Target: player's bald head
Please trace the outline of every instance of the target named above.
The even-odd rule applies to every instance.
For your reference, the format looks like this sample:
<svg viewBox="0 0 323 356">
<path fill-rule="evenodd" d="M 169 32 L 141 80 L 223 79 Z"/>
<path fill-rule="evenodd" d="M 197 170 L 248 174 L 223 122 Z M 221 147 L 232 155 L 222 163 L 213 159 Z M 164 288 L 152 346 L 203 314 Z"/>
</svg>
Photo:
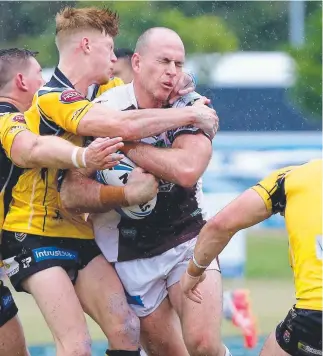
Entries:
<svg viewBox="0 0 323 356">
<path fill-rule="evenodd" d="M 159 46 L 166 43 L 168 47 L 172 45 L 182 48 L 184 52 L 185 51 L 183 42 L 178 34 L 174 31 L 168 28 L 160 27 L 155 27 L 149 29 L 142 34 L 139 38 L 136 44 L 135 52 L 142 55 L 154 49 L 155 46 Z"/>
</svg>

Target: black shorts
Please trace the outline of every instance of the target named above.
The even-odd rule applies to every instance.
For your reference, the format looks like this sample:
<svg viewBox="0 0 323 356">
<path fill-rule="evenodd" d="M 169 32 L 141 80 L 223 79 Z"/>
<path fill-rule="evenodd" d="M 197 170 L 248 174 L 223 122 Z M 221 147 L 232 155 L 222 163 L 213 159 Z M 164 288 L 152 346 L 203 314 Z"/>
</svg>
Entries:
<svg viewBox="0 0 323 356">
<path fill-rule="evenodd" d="M 18 309 L 14 301 L 13 297 L 9 288 L 5 286 L 2 280 L 0 280 L 0 328 L 4 325 L 15 316 L 17 315 L 18 311 Z"/>
<path fill-rule="evenodd" d="M 322 311 L 299 309 L 294 307 L 289 312 L 285 319 L 276 327 L 276 339 L 281 348 L 290 355 L 297 356 L 315 356 L 322 355 Z"/>
<path fill-rule="evenodd" d="M 67 272 L 73 283 L 75 283 L 77 277 L 78 271 L 82 269 L 92 260 L 97 256 L 102 254 L 94 239 L 61 238 L 57 237 L 48 237 L 36 235 L 3 231 L 2 238 L 2 256 L 7 270 L 7 274 L 10 279 L 13 286 L 17 291 L 24 291 L 21 284 L 28 277 L 40 271 L 57 266 L 61 267 Z"/>
</svg>

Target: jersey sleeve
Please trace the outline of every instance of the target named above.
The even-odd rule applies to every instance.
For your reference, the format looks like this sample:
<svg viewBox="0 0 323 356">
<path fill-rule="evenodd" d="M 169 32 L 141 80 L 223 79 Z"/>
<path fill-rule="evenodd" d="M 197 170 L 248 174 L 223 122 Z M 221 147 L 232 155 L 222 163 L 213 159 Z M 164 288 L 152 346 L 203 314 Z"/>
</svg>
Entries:
<svg viewBox="0 0 323 356">
<path fill-rule="evenodd" d="M 0 118 L 0 138 L 1 144 L 8 158 L 11 159 L 11 149 L 15 138 L 17 134 L 23 131 L 29 130 L 27 125 L 23 114 L 19 113 L 11 114 L 5 116 L 7 117 Z"/>
<path fill-rule="evenodd" d="M 44 90 L 40 90 L 36 96 L 34 103 L 40 116 L 40 125 L 42 129 L 40 133 L 43 134 L 58 134 L 61 129 L 74 134 L 77 134 L 77 128 L 81 120 L 93 105 L 91 102 L 74 89 L 69 88 L 56 91 L 52 90 L 48 91 Z"/>
<path fill-rule="evenodd" d="M 289 166 L 275 171 L 256 184 L 256 185 L 251 188 L 256 191 L 263 200 L 268 210 L 274 214 L 279 213 L 283 213 L 285 209 L 286 204 L 285 181 L 287 174 L 295 167 Z"/>
<path fill-rule="evenodd" d="M 167 136 L 172 145 L 173 144 L 176 138 L 181 135 L 186 134 L 196 135 L 197 134 L 203 134 L 207 136 L 208 137 L 202 130 L 192 125 L 186 125 L 188 126 L 183 126 L 167 132 Z"/>
<path fill-rule="evenodd" d="M 114 77 L 110 79 L 109 82 L 103 85 L 100 85 L 96 94 L 96 97 L 100 96 L 103 93 L 108 90 L 121 85 L 124 85 L 124 83 L 120 78 Z"/>
</svg>

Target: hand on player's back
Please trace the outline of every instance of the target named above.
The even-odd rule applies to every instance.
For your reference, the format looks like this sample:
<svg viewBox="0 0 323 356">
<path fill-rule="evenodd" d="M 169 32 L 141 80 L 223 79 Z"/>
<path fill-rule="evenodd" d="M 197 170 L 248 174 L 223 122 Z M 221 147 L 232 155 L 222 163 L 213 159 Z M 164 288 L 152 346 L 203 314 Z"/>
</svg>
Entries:
<svg viewBox="0 0 323 356">
<path fill-rule="evenodd" d="M 196 112 L 196 119 L 194 125 L 202 130 L 207 134 L 213 139 L 218 129 L 219 123 L 219 119 L 215 110 L 211 108 L 210 108 L 206 105 L 210 104 L 210 100 L 209 99 L 205 97 L 201 97 L 200 99 L 196 101 L 192 107 Z"/>
<path fill-rule="evenodd" d="M 158 180 L 152 175 L 148 173 L 144 173 L 144 172 L 140 167 L 136 167 L 129 176 L 125 189 L 126 200 L 127 200 L 129 205 L 136 205 L 145 203 L 149 201 L 154 198 L 157 194 L 158 190 Z"/>
<path fill-rule="evenodd" d="M 105 138 L 98 138 L 93 141 L 88 147 L 85 153 L 85 159 L 87 167 L 99 170 L 107 169 L 111 168 L 120 163 L 120 160 L 125 157 L 123 154 L 115 153 L 124 145 L 121 137 L 111 139 L 107 137 Z"/>
</svg>

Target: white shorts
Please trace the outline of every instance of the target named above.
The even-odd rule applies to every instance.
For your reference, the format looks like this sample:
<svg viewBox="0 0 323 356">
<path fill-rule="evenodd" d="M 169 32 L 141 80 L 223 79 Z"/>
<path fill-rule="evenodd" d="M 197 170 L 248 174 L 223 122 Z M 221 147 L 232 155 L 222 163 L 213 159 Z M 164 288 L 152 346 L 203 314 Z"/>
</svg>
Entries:
<svg viewBox="0 0 323 356">
<path fill-rule="evenodd" d="M 128 302 L 139 318 L 152 314 L 167 296 L 169 287 L 179 282 L 181 277 L 185 271 L 189 261 L 192 257 L 197 238 L 194 238 L 155 257 L 115 263 L 115 268 L 124 287 L 128 295 Z M 218 262 L 214 260 L 207 269 L 219 270 Z"/>
</svg>

